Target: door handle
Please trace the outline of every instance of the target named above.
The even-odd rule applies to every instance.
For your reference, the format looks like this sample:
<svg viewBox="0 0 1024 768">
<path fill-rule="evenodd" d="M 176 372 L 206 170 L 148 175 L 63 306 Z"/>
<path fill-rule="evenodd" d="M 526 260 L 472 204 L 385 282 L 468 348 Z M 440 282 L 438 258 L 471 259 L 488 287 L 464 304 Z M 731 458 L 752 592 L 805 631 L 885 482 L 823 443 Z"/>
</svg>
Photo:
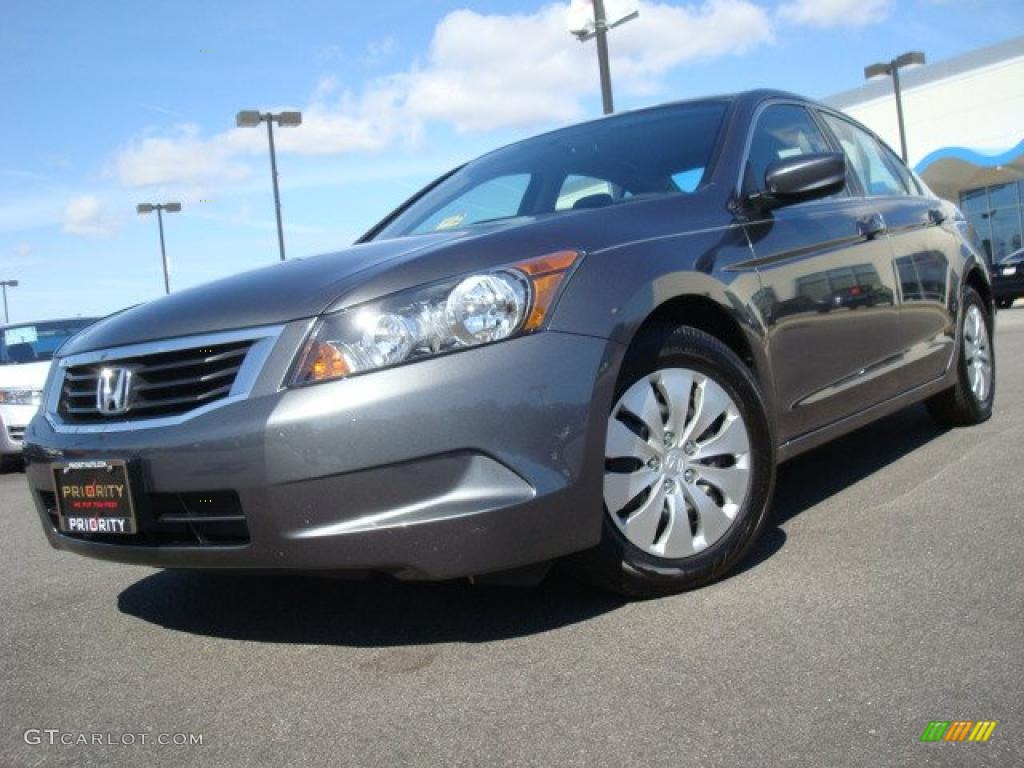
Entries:
<svg viewBox="0 0 1024 768">
<path fill-rule="evenodd" d="M 886 232 L 886 225 L 882 216 L 876 213 L 864 217 L 858 220 L 857 224 L 860 235 L 866 239 L 871 240 Z"/>
<path fill-rule="evenodd" d="M 930 224 L 937 225 L 942 224 L 947 218 L 945 212 L 938 208 L 933 208 L 928 210 L 928 218 Z"/>
</svg>

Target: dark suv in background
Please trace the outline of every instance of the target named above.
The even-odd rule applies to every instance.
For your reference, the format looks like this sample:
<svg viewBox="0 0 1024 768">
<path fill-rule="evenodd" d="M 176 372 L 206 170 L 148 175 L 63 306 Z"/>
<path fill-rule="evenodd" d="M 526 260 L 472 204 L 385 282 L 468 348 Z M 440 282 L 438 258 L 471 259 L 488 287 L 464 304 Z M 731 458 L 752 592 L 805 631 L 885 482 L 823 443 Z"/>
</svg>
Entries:
<svg viewBox="0 0 1024 768">
<path fill-rule="evenodd" d="M 992 266 L 992 281 L 996 302 L 1000 308 L 1010 308 L 1018 298 L 1024 297 L 1024 248 L 1010 254 Z"/>
</svg>

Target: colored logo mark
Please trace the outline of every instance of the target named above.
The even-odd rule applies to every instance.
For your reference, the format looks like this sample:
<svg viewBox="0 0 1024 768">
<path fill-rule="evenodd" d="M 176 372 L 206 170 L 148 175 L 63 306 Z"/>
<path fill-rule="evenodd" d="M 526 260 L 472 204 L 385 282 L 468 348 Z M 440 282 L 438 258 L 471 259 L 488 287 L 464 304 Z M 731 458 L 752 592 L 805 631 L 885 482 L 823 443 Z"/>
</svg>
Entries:
<svg viewBox="0 0 1024 768">
<path fill-rule="evenodd" d="M 936 742 L 940 741 L 957 742 L 969 741 L 974 742 L 983 742 L 988 741 L 998 721 L 930 721 L 919 741 L 926 742 Z"/>
</svg>

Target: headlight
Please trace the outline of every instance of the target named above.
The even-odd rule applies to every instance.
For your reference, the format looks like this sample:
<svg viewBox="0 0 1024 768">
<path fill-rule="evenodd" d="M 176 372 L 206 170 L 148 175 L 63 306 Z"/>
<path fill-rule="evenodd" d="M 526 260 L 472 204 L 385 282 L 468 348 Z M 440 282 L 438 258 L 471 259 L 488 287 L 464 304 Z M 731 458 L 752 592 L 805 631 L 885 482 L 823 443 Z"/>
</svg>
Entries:
<svg viewBox="0 0 1024 768">
<path fill-rule="evenodd" d="M 323 317 L 316 324 L 290 381 L 293 386 L 335 379 L 499 341 L 536 331 L 542 328 L 562 284 L 581 254 L 576 251 L 563 251 L 493 270 L 401 292 L 385 298 Z"/>
<path fill-rule="evenodd" d="M 0 404 L 21 405 L 29 405 L 38 406 L 41 402 L 41 391 L 37 390 L 21 389 L 0 389 Z"/>
</svg>

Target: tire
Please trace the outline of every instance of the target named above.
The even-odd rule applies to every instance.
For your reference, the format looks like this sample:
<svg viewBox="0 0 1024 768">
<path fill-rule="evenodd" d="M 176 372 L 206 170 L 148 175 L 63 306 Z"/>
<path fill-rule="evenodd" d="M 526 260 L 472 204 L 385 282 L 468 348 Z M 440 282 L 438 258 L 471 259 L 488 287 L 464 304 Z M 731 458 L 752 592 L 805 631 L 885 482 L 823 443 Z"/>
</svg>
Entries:
<svg viewBox="0 0 1024 768">
<path fill-rule="evenodd" d="M 972 288 L 968 287 L 965 292 L 957 330 L 958 348 L 956 385 L 928 399 L 926 405 L 928 412 L 939 425 L 950 427 L 978 425 L 991 417 L 994 402 L 996 379 L 996 362 L 992 337 L 993 326 L 992 318 L 979 294 Z M 983 374 L 987 375 L 987 385 L 979 389 L 976 376 Z M 980 326 L 975 320 L 980 316 Z"/>
<path fill-rule="evenodd" d="M 658 597 L 702 586 L 727 574 L 741 560 L 759 534 L 768 513 L 775 477 L 774 439 L 761 392 L 749 369 L 726 345 L 707 333 L 688 327 L 656 326 L 639 337 L 627 354 L 617 384 L 606 444 L 602 540 L 597 547 L 572 558 L 568 564 L 588 583 L 633 598 Z M 616 510 L 634 487 L 650 486 Z M 645 419 L 635 418 L 634 411 L 645 412 Z M 705 426 L 720 408 L 722 413 Z"/>
<path fill-rule="evenodd" d="M 996 304 L 999 309 L 1010 309 L 1016 300 L 1011 298 L 1009 299 L 1001 299 L 997 300 Z"/>
</svg>

